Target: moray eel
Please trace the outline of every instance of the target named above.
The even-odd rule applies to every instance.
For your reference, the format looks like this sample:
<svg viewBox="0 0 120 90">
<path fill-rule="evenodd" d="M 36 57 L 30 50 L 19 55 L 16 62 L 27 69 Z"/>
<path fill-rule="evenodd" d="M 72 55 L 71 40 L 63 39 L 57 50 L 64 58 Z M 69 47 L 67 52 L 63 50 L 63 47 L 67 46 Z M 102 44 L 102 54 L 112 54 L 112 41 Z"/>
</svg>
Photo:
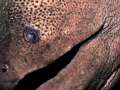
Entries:
<svg viewBox="0 0 120 90">
<path fill-rule="evenodd" d="M 78 57 L 81 59 L 76 61 L 76 58 L 74 58 L 70 64 L 66 68 L 66 73 L 63 69 L 55 78 L 55 83 L 54 80 L 42 85 L 43 86 L 38 88 L 41 90 L 56 90 L 79 90 L 77 89 L 83 90 L 85 87 L 89 90 L 99 90 L 98 88 L 104 85 L 107 80 L 110 76 L 120 64 L 120 62 L 117 58 L 115 62 L 112 60 L 118 56 L 120 52 L 119 47 L 119 38 L 115 38 L 116 42 L 114 42 L 113 48 L 108 49 L 107 45 L 111 44 L 108 38 L 112 37 L 113 39 L 114 35 L 119 36 L 119 27 L 117 27 L 119 20 L 119 13 L 118 6 L 120 6 L 119 0 L 110 0 L 112 1 L 104 0 L 63 0 L 0 0 L 0 41 L 0 68 L 1 66 L 0 75 L 0 90 L 13 90 L 20 80 L 21 80 L 28 74 L 39 69 L 43 68 L 56 61 L 60 57 L 69 51 L 75 46 L 88 38 L 99 30 L 102 29 L 98 39 L 97 40 L 93 38 L 90 40 L 86 43 L 89 46 L 83 45 L 75 57 Z M 103 69 L 106 68 L 103 72 L 96 72 L 103 66 L 107 64 L 111 65 L 111 62 L 114 68 L 110 71 L 110 67 L 103 67 Z M 112 26 L 118 28 L 114 30 L 111 30 Z M 106 53 L 110 53 L 105 56 L 108 58 L 102 57 Z M 86 79 L 82 80 L 82 76 L 86 76 Z M 103 78 L 105 79 L 100 79 L 101 84 L 97 82 L 99 82 L 99 78 Z M 69 80 L 65 75 L 69 74 Z M 70 66 L 77 70 L 74 72 L 76 70 L 71 69 Z M 114 58 L 110 59 L 111 54 Z M 77 78 L 71 79 L 72 76 Z M 74 81 L 78 80 L 79 84 Z M 90 78 L 89 76 L 87 73 L 90 73 Z M 94 75 L 97 77 L 93 79 Z M 92 44 L 92 40 L 93 39 L 94 43 Z M 63 79 L 64 77 L 68 80 Z M 80 80 L 83 81 L 81 84 Z M 23 90 L 28 90 L 26 89 L 20 89 Z M 105 77 L 103 76 L 105 72 Z M 88 83 L 86 82 L 88 78 Z M 108 69 L 109 75 L 107 72 Z M 106 59 L 109 58 L 109 60 Z M 71 75 L 74 74 L 76 75 Z M 61 85 L 66 85 L 64 86 Z"/>
</svg>

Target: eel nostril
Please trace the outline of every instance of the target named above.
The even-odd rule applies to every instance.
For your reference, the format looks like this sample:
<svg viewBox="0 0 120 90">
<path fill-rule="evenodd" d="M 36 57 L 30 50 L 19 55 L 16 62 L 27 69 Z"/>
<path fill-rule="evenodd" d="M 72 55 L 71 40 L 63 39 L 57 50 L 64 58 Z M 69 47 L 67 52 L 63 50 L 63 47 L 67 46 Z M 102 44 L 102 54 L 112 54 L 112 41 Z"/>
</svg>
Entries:
<svg viewBox="0 0 120 90">
<path fill-rule="evenodd" d="M 5 63 L 2 67 L 2 72 L 7 72 L 9 68 L 10 67 L 6 64 Z"/>
</svg>

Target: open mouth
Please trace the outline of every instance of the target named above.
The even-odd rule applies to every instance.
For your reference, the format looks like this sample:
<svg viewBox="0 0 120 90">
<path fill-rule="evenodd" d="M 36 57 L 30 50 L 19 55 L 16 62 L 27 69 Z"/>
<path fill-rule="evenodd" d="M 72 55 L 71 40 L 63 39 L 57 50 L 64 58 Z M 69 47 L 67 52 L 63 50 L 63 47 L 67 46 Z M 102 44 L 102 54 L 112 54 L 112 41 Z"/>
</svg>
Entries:
<svg viewBox="0 0 120 90">
<path fill-rule="evenodd" d="M 81 42 L 75 46 L 69 51 L 67 53 L 60 57 L 52 63 L 45 67 L 41 69 L 39 69 L 28 74 L 21 80 L 19 82 L 15 88 L 13 89 L 16 90 L 34 90 L 44 83 L 57 75 L 58 73 L 59 72 L 64 68 L 72 61 L 74 57 L 77 53 L 80 48 L 81 47 L 87 43 L 88 42 L 97 37 L 103 29 L 104 25 L 102 25 L 98 31 L 89 37 L 85 40 Z"/>
</svg>

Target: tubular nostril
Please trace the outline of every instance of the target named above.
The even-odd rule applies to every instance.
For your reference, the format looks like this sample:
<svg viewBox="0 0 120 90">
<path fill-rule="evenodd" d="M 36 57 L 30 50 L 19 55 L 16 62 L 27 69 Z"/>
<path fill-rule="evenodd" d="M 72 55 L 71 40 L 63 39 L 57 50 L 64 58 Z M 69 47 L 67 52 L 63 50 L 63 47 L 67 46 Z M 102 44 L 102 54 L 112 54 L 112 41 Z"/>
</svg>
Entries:
<svg viewBox="0 0 120 90">
<path fill-rule="evenodd" d="M 10 67 L 6 64 L 5 63 L 2 67 L 2 72 L 7 72 L 9 68 Z"/>
</svg>

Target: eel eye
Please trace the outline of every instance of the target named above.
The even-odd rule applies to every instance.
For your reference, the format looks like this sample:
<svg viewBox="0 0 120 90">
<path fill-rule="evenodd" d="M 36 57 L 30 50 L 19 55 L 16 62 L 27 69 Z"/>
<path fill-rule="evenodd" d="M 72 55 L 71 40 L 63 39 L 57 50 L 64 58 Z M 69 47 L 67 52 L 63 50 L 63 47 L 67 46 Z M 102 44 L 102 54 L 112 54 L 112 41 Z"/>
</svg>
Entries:
<svg viewBox="0 0 120 90">
<path fill-rule="evenodd" d="M 2 72 L 4 72 L 8 71 L 9 67 L 7 64 L 4 64 L 2 67 Z"/>
<path fill-rule="evenodd" d="M 37 42 L 40 38 L 40 36 L 39 31 L 32 28 L 27 28 L 24 32 L 24 37 L 26 41 L 33 43 Z"/>
</svg>

